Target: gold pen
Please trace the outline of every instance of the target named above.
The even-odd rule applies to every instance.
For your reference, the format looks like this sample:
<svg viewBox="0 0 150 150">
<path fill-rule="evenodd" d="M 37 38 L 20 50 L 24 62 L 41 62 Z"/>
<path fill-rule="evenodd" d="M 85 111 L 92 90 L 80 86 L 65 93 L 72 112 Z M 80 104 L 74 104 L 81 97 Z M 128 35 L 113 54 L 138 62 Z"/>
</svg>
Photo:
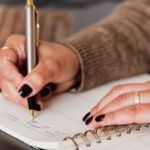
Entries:
<svg viewBox="0 0 150 150">
<path fill-rule="evenodd" d="M 27 61 L 27 70 L 28 74 L 30 73 L 35 66 L 37 62 L 36 63 L 37 54 L 37 50 L 39 43 L 39 32 L 40 28 L 38 14 L 33 0 L 27 0 L 26 6 L 25 7 L 26 23 L 26 45 Z M 35 112 L 33 108 L 32 109 L 28 100 L 28 102 L 29 110 L 33 121 L 35 113 Z M 35 102 L 31 102 L 32 105 Z"/>
</svg>

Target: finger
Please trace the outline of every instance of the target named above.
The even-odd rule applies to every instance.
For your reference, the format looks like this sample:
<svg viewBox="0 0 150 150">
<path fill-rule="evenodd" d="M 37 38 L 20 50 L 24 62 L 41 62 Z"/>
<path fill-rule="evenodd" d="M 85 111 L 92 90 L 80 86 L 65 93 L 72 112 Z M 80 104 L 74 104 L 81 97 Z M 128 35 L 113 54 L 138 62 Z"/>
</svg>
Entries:
<svg viewBox="0 0 150 150">
<path fill-rule="evenodd" d="M 142 91 L 149 90 L 150 88 L 150 82 L 146 82 L 144 83 L 132 83 L 128 84 L 120 85 L 113 87 L 111 91 L 107 94 L 102 99 L 96 106 L 92 108 L 91 113 L 94 114 L 96 113 L 103 108 L 109 103 L 120 95 L 124 94 L 125 93 L 131 92 Z"/>
<path fill-rule="evenodd" d="M 3 97 L 7 100 L 14 102 L 24 107 L 29 108 L 29 107 L 27 99 L 24 99 L 19 96 L 17 91 L 15 87 L 11 82 L 12 81 L 7 80 L 3 80 L 1 83 L 2 93 Z M 41 109 L 43 106 L 39 98 L 36 98 L 36 103 L 34 105 L 34 109 L 38 111 L 41 110 Z"/>
<path fill-rule="evenodd" d="M 18 59 L 17 64 L 20 66 L 22 66 L 23 63 L 26 59 L 25 44 L 25 37 L 21 35 L 11 35 L 11 37 L 10 35 L 6 41 L 5 46 L 10 48 L 14 50 L 14 52 L 15 50 L 18 56 Z"/>
<path fill-rule="evenodd" d="M 66 92 L 75 84 L 75 80 L 73 79 L 70 80 L 60 84 L 58 84 L 57 89 L 54 93 L 54 94 L 63 93 L 61 92 Z"/>
<path fill-rule="evenodd" d="M 40 104 L 41 108 L 44 109 L 45 105 L 44 106 L 44 101 L 50 100 L 51 97 L 56 94 L 68 91 L 75 83 L 75 82 L 74 80 L 70 80 L 64 83 L 58 84 L 58 85 L 51 83 L 48 84 L 39 92 L 38 97 L 38 104 Z"/>
<path fill-rule="evenodd" d="M 19 96 L 17 91 L 13 84 L 12 85 L 11 81 L 4 79 L 1 81 L 1 88 L 3 97 L 7 100 L 12 101 L 21 105 L 24 107 L 27 107 L 27 101 L 24 100 Z"/>
<path fill-rule="evenodd" d="M 1 51 L 0 54 L 0 68 L 1 72 L 0 77 L 0 81 L 2 78 L 6 78 L 12 80 L 14 82 L 19 83 L 22 78 L 23 78 L 22 74 L 21 74 L 16 66 L 17 59 L 17 55 L 15 51 L 11 49 L 9 49 L 5 51 Z"/>
<path fill-rule="evenodd" d="M 49 66 L 45 63 L 44 62 L 40 62 L 32 71 L 32 72 L 25 77 L 20 84 L 19 88 L 18 89 L 19 95 L 24 98 L 30 97 L 37 94 L 46 84 L 50 82 L 55 81 L 55 77 L 56 73 L 55 68 L 57 67 L 53 66 L 55 65 Z"/>
<path fill-rule="evenodd" d="M 57 85 L 52 83 L 48 83 L 39 93 L 40 96 L 42 100 L 48 99 L 48 98 L 52 96 L 57 89 Z"/>
<path fill-rule="evenodd" d="M 88 124 L 86 124 L 90 127 L 95 128 L 102 126 L 115 125 L 122 125 L 126 124 L 139 123 L 139 124 L 144 123 L 149 123 L 150 121 L 150 114 L 149 116 L 150 110 L 150 104 L 142 104 L 140 105 L 136 105 L 132 106 L 119 110 L 109 113 L 104 114 L 100 114 L 98 113 L 94 116 L 92 121 Z"/>
<path fill-rule="evenodd" d="M 129 92 L 131 93 L 126 93 L 118 96 L 118 97 L 113 100 L 102 109 L 98 112 L 103 113 L 107 113 L 119 110 L 120 109 L 124 109 L 122 108 L 128 107 L 135 104 L 135 99 L 136 93 L 134 92 Z M 145 91 L 139 92 L 138 91 L 139 96 L 140 104 L 144 104 L 148 103 L 146 104 L 150 103 L 150 98 L 149 100 L 150 94 L 150 90 Z"/>
<path fill-rule="evenodd" d="M 50 98 L 51 96 L 56 94 L 68 91 L 75 83 L 75 81 L 74 80 L 70 80 L 68 81 L 57 85 L 52 83 L 47 84 L 40 92 L 40 95 L 43 100 L 46 99 Z"/>
</svg>

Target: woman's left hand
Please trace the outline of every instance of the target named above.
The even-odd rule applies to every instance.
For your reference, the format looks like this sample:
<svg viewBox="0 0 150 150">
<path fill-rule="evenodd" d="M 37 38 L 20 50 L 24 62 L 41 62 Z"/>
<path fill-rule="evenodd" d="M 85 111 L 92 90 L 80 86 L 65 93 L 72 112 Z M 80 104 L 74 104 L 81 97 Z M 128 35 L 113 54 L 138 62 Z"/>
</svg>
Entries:
<svg viewBox="0 0 150 150">
<path fill-rule="evenodd" d="M 118 125 L 136 123 L 150 123 L 150 81 L 143 83 L 133 83 L 121 85 L 118 85 L 112 88 L 112 90 L 100 100 L 96 106 L 87 114 L 84 116 L 83 120 L 88 127 L 96 128 L 101 126 L 114 125 Z"/>
</svg>

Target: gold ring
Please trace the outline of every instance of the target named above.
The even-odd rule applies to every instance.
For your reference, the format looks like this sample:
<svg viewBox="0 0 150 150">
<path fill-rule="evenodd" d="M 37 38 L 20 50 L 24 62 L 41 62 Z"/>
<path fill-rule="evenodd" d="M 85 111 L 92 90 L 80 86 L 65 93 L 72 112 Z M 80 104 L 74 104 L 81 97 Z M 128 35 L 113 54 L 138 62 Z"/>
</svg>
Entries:
<svg viewBox="0 0 150 150">
<path fill-rule="evenodd" d="M 139 92 L 135 92 L 135 96 L 134 101 L 135 104 L 140 104 L 140 93 Z"/>
<path fill-rule="evenodd" d="M 11 49 L 9 47 L 5 46 L 0 49 L 2 50 L 6 50 Z"/>
</svg>

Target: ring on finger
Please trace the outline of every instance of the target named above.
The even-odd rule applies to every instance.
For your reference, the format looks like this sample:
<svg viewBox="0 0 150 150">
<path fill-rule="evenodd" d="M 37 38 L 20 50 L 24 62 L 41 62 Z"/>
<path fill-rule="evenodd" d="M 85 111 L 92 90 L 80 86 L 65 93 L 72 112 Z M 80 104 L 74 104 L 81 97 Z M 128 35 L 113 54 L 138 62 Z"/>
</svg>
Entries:
<svg viewBox="0 0 150 150">
<path fill-rule="evenodd" d="M 1 48 L 1 50 L 5 50 L 12 49 L 6 46 L 5 46 Z"/>
<path fill-rule="evenodd" d="M 134 103 L 136 104 L 140 104 L 140 92 L 135 92 Z"/>
</svg>

